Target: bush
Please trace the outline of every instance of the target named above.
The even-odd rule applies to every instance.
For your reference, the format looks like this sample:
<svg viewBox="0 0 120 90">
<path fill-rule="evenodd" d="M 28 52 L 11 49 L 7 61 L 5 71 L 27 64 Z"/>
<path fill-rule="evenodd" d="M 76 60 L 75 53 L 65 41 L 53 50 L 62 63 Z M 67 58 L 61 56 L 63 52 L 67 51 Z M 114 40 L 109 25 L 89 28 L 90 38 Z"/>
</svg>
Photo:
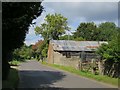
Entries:
<svg viewBox="0 0 120 90">
<path fill-rule="evenodd" d="M 11 61 L 8 63 L 12 66 L 17 66 L 21 63 L 19 61 L 15 60 Z"/>
</svg>

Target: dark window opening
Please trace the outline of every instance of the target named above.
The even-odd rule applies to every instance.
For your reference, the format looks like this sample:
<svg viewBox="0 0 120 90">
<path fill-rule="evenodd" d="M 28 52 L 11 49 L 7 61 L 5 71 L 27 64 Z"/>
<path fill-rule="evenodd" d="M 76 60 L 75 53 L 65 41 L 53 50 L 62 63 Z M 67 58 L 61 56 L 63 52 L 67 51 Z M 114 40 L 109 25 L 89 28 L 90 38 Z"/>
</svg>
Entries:
<svg viewBox="0 0 120 90">
<path fill-rule="evenodd" d="M 70 52 L 66 52 L 66 58 L 71 58 L 71 56 Z"/>
</svg>

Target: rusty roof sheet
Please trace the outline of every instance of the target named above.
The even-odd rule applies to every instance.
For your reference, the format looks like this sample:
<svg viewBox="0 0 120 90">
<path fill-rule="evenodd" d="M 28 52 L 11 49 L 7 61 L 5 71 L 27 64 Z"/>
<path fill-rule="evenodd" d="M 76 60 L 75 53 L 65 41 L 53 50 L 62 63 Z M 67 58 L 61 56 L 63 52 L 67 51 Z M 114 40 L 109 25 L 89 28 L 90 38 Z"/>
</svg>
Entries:
<svg viewBox="0 0 120 90">
<path fill-rule="evenodd" d="M 107 42 L 103 41 L 98 41 L 100 42 L 96 41 L 80 41 L 66 40 L 52 40 L 49 42 L 53 45 L 53 49 L 59 51 L 92 51 L 97 49 L 97 47 L 99 47 L 102 43 L 106 43 L 107 45 Z"/>
</svg>

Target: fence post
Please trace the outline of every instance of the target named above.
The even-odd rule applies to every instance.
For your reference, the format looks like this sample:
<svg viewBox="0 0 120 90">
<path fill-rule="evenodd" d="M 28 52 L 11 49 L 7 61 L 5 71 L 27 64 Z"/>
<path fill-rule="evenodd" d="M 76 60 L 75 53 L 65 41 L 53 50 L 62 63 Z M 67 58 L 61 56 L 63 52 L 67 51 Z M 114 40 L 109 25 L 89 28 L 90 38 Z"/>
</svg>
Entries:
<svg viewBox="0 0 120 90">
<path fill-rule="evenodd" d="M 103 75 L 103 64 L 102 60 L 99 59 L 98 62 L 98 66 L 99 74 L 102 75 Z"/>
<path fill-rule="evenodd" d="M 82 67 L 82 63 L 84 59 L 84 51 L 82 51 L 80 55 L 80 58 L 78 66 L 79 70 L 83 71 L 81 70 L 83 70 Z"/>
<path fill-rule="evenodd" d="M 95 59 L 93 59 L 91 60 L 92 68 L 92 73 L 95 74 L 96 74 L 96 64 Z"/>
</svg>

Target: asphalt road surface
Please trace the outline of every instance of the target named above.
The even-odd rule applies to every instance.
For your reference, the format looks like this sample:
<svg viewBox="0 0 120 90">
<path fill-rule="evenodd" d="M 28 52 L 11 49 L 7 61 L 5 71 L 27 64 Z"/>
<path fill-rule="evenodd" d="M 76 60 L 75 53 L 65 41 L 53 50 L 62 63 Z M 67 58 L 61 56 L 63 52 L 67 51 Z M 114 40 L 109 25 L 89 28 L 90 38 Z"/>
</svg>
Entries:
<svg viewBox="0 0 120 90">
<path fill-rule="evenodd" d="M 30 61 L 28 61 L 20 64 L 19 69 L 19 73 L 20 79 L 19 88 L 38 88 L 45 87 L 49 88 L 47 87 L 66 88 L 117 88 L 115 87 L 114 87 L 110 85 L 102 83 L 99 82 L 91 79 L 86 78 L 73 74 L 70 73 L 62 70 L 52 68 L 52 67 L 47 66 L 43 65 L 38 62 L 34 60 Z"/>
</svg>

